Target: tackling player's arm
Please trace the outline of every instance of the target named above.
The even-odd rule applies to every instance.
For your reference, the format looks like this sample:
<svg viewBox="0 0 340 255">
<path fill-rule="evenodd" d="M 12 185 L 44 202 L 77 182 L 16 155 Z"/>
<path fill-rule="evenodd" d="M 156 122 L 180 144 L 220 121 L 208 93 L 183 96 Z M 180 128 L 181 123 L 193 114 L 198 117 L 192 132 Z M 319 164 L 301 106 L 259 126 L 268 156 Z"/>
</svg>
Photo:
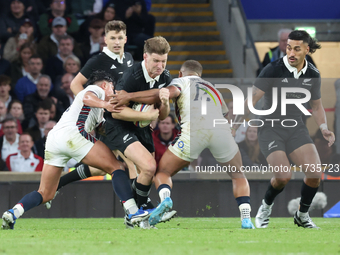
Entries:
<svg viewBox="0 0 340 255">
<path fill-rule="evenodd" d="M 87 91 L 84 96 L 83 99 L 83 103 L 88 106 L 90 107 L 103 108 L 107 109 L 110 112 L 114 111 L 113 105 L 109 102 L 104 100 L 101 100 L 95 93 L 91 91 Z"/>
<path fill-rule="evenodd" d="M 254 108 L 256 104 L 261 98 L 262 98 L 265 93 L 265 92 L 253 85 L 252 88 L 252 98 L 251 96 L 252 102 L 251 102 L 253 106 Z M 239 123 L 243 122 L 244 119 L 247 119 L 250 113 L 250 111 L 248 106 L 250 102 L 247 102 L 250 100 L 247 97 L 244 103 L 245 114 L 243 116 L 241 115 L 237 115 L 233 121 L 235 123 Z M 235 136 L 236 132 L 236 131 L 240 125 L 241 124 L 234 124 L 232 128 L 231 127 L 233 136 Z"/>
<path fill-rule="evenodd" d="M 114 95 L 113 96 L 113 102 L 116 103 L 117 107 L 120 106 L 128 104 L 131 101 L 141 103 L 149 104 L 153 104 L 160 103 L 159 93 L 160 89 L 151 89 L 151 90 L 132 92 L 129 93 L 123 90 L 119 91 L 115 91 L 118 93 Z M 176 97 L 170 93 L 170 99 L 174 97 Z"/>
<path fill-rule="evenodd" d="M 160 113 L 159 115 L 159 119 L 162 120 L 163 120 L 169 115 L 170 111 L 170 104 L 169 99 L 170 93 L 170 89 L 166 88 L 161 88 L 159 92 L 159 96 L 161 103 L 160 107 L 159 108 Z"/>
<path fill-rule="evenodd" d="M 142 112 L 136 111 L 128 107 L 124 107 L 122 111 L 118 113 L 112 113 L 112 117 L 116 119 L 127 121 L 130 121 L 135 122 L 133 121 L 155 120 L 158 118 L 159 114 L 159 110 L 154 108 L 154 107 L 152 104 L 146 112 Z"/>
<path fill-rule="evenodd" d="M 329 148 L 335 141 L 335 136 L 333 132 L 329 130 L 328 129 L 326 116 L 325 112 L 321 99 L 316 99 L 318 100 L 310 100 L 310 104 L 312 108 L 312 114 L 324 137 L 329 143 L 328 144 Z"/>
<path fill-rule="evenodd" d="M 76 95 L 85 88 L 82 86 L 85 85 L 88 80 L 84 75 L 79 72 L 74 78 L 71 83 L 70 87 L 74 95 Z"/>
</svg>

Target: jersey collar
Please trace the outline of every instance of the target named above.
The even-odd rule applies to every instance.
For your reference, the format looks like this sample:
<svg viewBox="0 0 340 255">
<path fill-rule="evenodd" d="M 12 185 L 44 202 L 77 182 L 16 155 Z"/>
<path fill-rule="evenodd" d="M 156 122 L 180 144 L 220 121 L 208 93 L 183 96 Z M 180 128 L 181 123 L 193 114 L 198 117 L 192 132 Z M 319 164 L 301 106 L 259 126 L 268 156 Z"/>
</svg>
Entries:
<svg viewBox="0 0 340 255">
<path fill-rule="evenodd" d="M 145 79 L 147 83 L 150 83 L 150 88 L 153 88 L 154 84 L 157 80 L 157 82 L 159 81 L 160 75 L 156 76 L 155 78 L 151 78 L 149 75 L 145 65 L 145 61 L 144 59 L 141 63 L 142 68 Z"/>
<path fill-rule="evenodd" d="M 114 53 L 111 51 L 106 47 L 104 47 L 102 51 L 103 52 L 107 55 L 114 60 L 116 60 L 121 64 L 123 64 L 123 59 L 125 58 L 125 54 L 124 52 L 122 57 L 121 59 L 119 55 Z"/>
<path fill-rule="evenodd" d="M 297 69 L 298 68 L 293 67 L 289 64 L 287 55 L 283 57 L 283 61 L 287 69 L 292 73 L 294 73 L 294 78 L 297 79 L 302 75 L 300 74 L 305 74 L 307 70 L 308 64 L 307 60 L 305 58 L 305 65 L 298 74 Z"/>
</svg>

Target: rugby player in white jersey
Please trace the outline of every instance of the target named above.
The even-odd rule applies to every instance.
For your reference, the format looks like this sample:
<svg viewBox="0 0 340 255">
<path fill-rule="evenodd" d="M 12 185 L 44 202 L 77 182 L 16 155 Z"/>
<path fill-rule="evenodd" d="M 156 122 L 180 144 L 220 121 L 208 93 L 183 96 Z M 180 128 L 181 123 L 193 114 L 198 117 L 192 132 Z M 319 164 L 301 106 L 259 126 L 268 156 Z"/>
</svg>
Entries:
<svg viewBox="0 0 340 255">
<path fill-rule="evenodd" d="M 197 158 L 204 148 L 208 148 L 217 161 L 223 166 L 232 166 L 234 170 L 228 172 L 233 184 L 233 192 L 239 207 L 241 215 L 242 228 L 249 229 L 254 228 L 250 218 L 250 191 L 248 181 L 241 171 L 242 161 L 238 147 L 231 133 L 229 124 L 213 126 L 214 119 L 224 119 L 228 112 L 227 107 L 220 93 L 216 90 L 212 84 L 200 78 L 203 69 L 200 63 L 194 60 L 187 60 L 181 67 L 179 74 L 179 78 L 173 79 L 168 88 L 162 88 L 159 92 L 161 101 L 169 100 L 170 94 L 175 103 L 176 114 L 181 126 L 181 132 L 176 141 L 176 138 L 163 155 L 159 163 L 154 181 L 162 203 L 151 213 L 149 220 L 150 225 L 154 225 L 160 222 L 161 217 L 164 213 L 172 208 L 172 201 L 170 197 L 172 186 L 172 182 L 171 177 L 184 167 Z M 208 112 L 205 116 L 201 114 L 202 102 L 205 101 L 207 106 Z"/>
<path fill-rule="evenodd" d="M 90 79 L 91 83 L 87 88 L 78 93 L 72 105 L 66 110 L 57 124 L 49 133 L 46 141 L 45 158 L 39 190 L 30 193 L 26 195 L 11 209 L 3 213 L 2 220 L 2 229 L 14 229 L 14 225 L 17 219 L 23 215 L 23 213 L 37 206 L 50 200 L 54 197 L 62 171 L 68 160 L 72 158 L 94 167 L 98 168 L 112 175 L 125 173 L 122 169 L 123 167 L 108 147 L 103 143 L 97 140 L 89 134 L 93 129 L 102 123 L 104 110 L 114 111 L 113 105 L 108 101 L 113 94 L 113 80 L 111 76 L 103 71 L 96 71 Z M 149 215 L 148 211 L 138 209 L 133 197 L 133 193 L 130 186 L 118 183 L 113 183 L 114 189 L 119 198 L 123 201 L 130 204 L 128 214 L 129 219 L 132 223 L 136 223 L 147 218 Z"/>
</svg>

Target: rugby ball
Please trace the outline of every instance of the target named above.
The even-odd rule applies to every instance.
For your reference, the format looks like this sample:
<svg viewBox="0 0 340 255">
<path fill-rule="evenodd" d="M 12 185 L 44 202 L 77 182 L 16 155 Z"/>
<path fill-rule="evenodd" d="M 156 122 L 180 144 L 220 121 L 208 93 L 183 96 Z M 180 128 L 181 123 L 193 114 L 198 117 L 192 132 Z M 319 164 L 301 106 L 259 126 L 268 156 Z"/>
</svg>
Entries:
<svg viewBox="0 0 340 255">
<path fill-rule="evenodd" d="M 135 103 L 132 107 L 133 110 L 141 112 L 146 112 L 149 108 L 151 105 L 139 103 Z M 142 121 L 137 121 L 133 122 L 135 126 L 142 128 L 148 126 L 151 122 L 151 120 L 146 120 Z"/>
</svg>

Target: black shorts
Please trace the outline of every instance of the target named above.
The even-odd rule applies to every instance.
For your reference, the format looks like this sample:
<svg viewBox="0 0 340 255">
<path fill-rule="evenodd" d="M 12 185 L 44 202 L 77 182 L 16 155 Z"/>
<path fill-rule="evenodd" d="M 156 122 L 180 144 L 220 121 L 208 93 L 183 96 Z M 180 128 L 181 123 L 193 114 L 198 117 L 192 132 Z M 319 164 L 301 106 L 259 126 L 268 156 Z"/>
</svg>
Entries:
<svg viewBox="0 0 340 255">
<path fill-rule="evenodd" d="M 141 143 L 151 154 L 155 151 L 154 147 L 153 140 L 150 128 L 149 127 L 142 128 L 130 129 L 126 128 L 116 127 L 110 132 L 106 134 L 106 137 L 102 137 L 102 141 L 112 150 L 118 150 L 124 154 L 127 147 L 131 144 L 137 141 L 141 142 Z"/>
<path fill-rule="evenodd" d="M 289 128 L 277 127 L 273 127 L 265 125 L 259 128 L 258 139 L 261 151 L 266 158 L 274 151 L 284 151 L 288 155 L 296 149 L 306 144 L 313 143 L 308 131 L 307 127 L 303 123 L 299 123 L 296 127 Z"/>
</svg>

